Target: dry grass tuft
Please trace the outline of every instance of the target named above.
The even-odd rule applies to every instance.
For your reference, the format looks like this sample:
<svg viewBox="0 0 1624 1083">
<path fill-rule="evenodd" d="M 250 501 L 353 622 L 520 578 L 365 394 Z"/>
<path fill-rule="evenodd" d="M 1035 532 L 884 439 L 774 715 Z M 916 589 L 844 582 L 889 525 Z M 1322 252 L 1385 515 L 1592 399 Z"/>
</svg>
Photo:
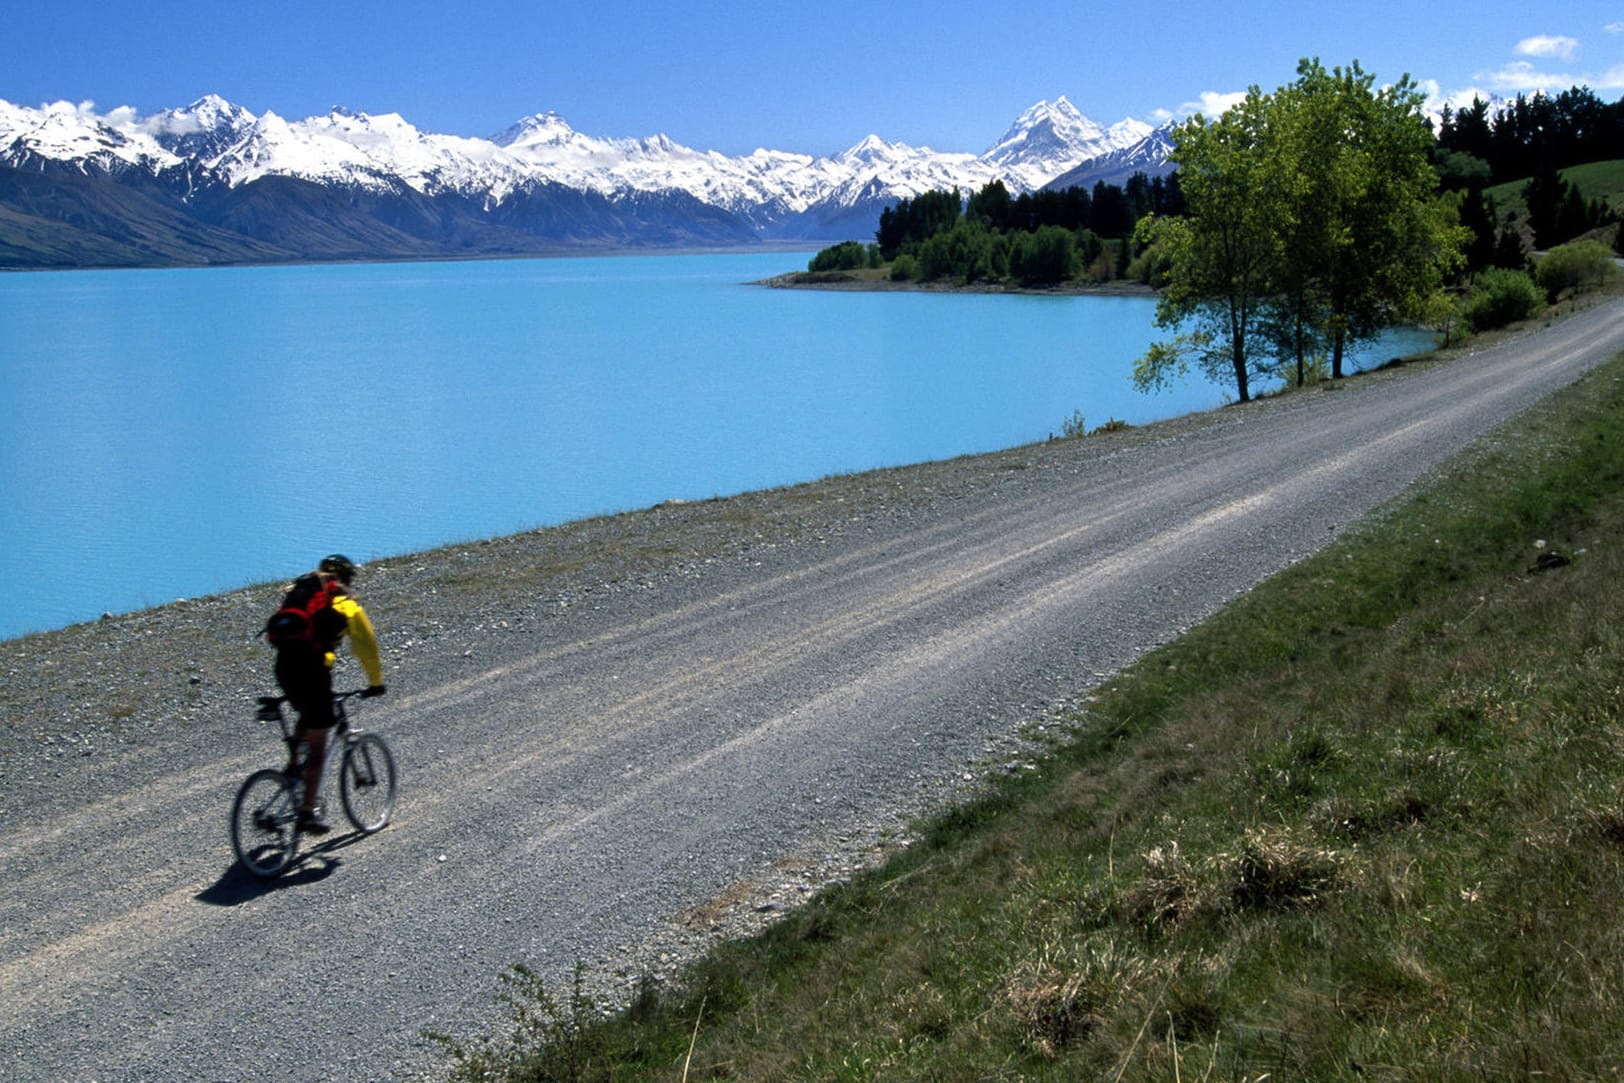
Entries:
<svg viewBox="0 0 1624 1083">
<path fill-rule="evenodd" d="M 1109 941 L 1077 945 L 1067 950 L 1050 949 L 1015 968 L 1004 997 L 1029 1048 L 1050 1059 L 1085 1042 L 1103 1026 L 1121 1004 L 1134 1002 L 1152 982 L 1154 970 L 1144 957 L 1120 949 Z"/>
<path fill-rule="evenodd" d="M 1184 857 L 1176 841 L 1152 849 L 1144 855 L 1144 872 L 1140 879 L 1124 891 L 1122 900 L 1125 913 L 1135 925 L 1155 931 L 1171 931 L 1201 908 L 1201 882 L 1194 865 Z"/>
<path fill-rule="evenodd" d="M 1230 900 L 1242 909 L 1282 910 L 1318 905 L 1337 885 L 1343 858 L 1338 852 L 1297 841 L 1288 831 L 1248 830 L 1238 853 L 1227 859 Z"/>
</svg>

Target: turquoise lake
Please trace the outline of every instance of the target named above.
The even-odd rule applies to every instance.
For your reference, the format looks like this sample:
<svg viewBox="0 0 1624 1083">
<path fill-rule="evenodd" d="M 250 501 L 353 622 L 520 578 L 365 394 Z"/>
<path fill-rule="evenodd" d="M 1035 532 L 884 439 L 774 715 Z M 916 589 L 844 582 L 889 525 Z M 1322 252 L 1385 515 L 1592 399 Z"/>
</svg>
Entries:
<svg viewBox="0 0 1624 1083">
<path fill-rule="evenodd" d="M 805 266 L 809 253 L 773 253 L 474 262 L 8 274 L 0 277 L 0 576 L 7 585 L 0 639 L 299 573 L 330 550 L 364 560 L 681 499 L 701 499 L 854 471 L 1011 447 L 1055 435 L 1077 411 L 1091 428 L 1114 417 L 1138 424 L 1222 404 L 1226 389 L 1200 381 L 1151 397 L 1131 389 L 1131 365 L 1156 335 L 1153 301 L 1137 298 L 822 292 L 766 289 L 751 282 Z M 1384 360 L 1423 341 L 1413 333 L 1366 352 Z"/>
</svg>

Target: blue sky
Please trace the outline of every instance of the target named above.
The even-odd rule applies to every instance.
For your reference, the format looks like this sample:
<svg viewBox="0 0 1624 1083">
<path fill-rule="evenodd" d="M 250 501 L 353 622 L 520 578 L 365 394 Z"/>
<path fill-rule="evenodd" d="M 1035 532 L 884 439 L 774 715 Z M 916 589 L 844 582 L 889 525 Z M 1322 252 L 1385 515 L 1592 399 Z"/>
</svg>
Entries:
<svg viewBox="0 0 1624 1083">
<path fill-rule="evenodd" d="M 740 155 L 761 146 L 823 155 L 844 150 L 868 134 L 943 151 L 985 151 L 1023 110 L 1040 100 L 1066 96 L 1086 115 L 1105 124 L 1130 116 L 1152 122 L 1257 85 L 1269 90 L 1291 79 L 1299 57 L 1316 55 L 1329 67 L 1356 60 L 1385 83 L 1407 73 L 1447 94 L 1470 88 L 1507 94 L 1583 84 L 1610 102 L 1624 95 L 1624 4 L 1514 2 L 1232 2 L 1227 4 L 950 0 L 641 3 L 393 2 L 178 3 L 166 0 L 111 6 L 101 0 L 14 4 L 3 20 L 8 41 L 0 76 L 0 98 L 28 107 L 61 100 L 152 112 L 216 93 L 249 109 L 299 119 L 339 105 L 369 113 L 397 112 L 422 130 L 485 137 L 529 114 L 555 110 L 580 132 L 612 138 L 663 134 L 692 147 Z"/>
</svg>

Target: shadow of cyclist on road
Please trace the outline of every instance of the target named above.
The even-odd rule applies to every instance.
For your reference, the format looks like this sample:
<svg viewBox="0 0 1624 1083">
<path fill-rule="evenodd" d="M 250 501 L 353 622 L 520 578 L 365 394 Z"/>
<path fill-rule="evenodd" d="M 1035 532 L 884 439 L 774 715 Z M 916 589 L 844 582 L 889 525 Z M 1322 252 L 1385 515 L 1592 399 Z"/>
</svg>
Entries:
<svg viewBox="0 0 1624 1083">
<path fill-rule="evenodd" d="M 210 905 L 223 907 L 236 906 L 284 889 L 313 885 L 325 880 L 339 868 L 343 861 L 338 852 L 365 838 L 365 832 L 353 831 L 334 837 L 329 837 L 301 852 L 292 865 L 278 877 L 264 880 L 253 875 L 239 862 L 233 861 L 216 882 L 194 896 L 197 901 Z"/>
</svg>

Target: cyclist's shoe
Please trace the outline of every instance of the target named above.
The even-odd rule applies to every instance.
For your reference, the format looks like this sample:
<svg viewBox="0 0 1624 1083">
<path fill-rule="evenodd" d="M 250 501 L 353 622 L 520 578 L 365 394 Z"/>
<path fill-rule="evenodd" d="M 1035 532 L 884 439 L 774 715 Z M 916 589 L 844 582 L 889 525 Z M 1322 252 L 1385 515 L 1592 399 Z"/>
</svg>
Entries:
<svg viewBox="0 0 1624 1083">
<path fill-rule="evenodd" d="M 328 833 L 331 828 L 326 818 L 323 806 L 318 805 L 308 810 L 301 810 L 298 819 L 298 827 L 301 832 L 312 835 L 322 835 Z"/>
</svg>

